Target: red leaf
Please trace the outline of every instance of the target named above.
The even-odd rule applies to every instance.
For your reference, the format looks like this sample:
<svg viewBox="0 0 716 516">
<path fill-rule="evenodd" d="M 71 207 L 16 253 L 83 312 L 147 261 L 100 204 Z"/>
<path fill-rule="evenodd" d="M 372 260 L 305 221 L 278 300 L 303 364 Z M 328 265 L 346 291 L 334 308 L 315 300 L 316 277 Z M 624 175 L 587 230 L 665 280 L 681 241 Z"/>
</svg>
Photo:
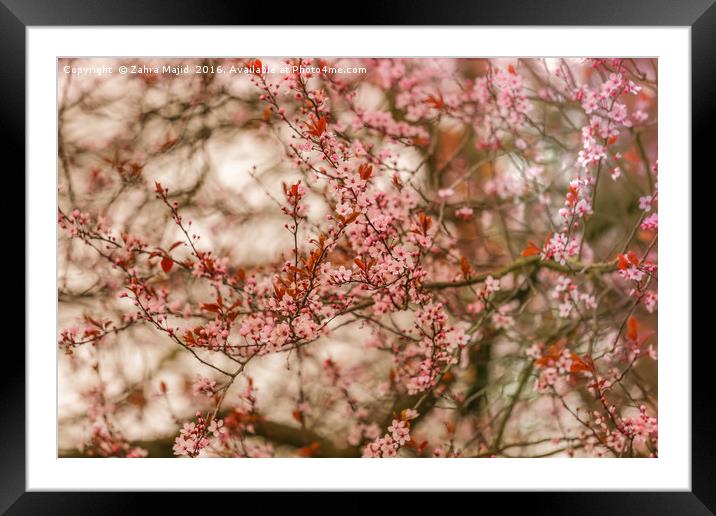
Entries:
<svg viewBox="0 0 716 516">
<path fill-rule="evenodd" d="M 633 148 L 623 153 L 623 155 L 624 159 L 633 163 L 637 163 L 640 161 L 640 157 L 637 151 L 637 150 Z"/>
<path fill-rule="evenodd" d="M 442 95 L 443 94 L 438 94 L 438 96 L 430 95 L 426 98 L 425 103 L 426 103 L 432 106 L 436 109 L 440 109 L 444 107 L 445 105 Z"/>
<path fill-rule="evenodd" d="M 523 257 L 527 257 L 531 256 L 538 255 L 541 253 L 541 249 L 538 247 L 531 241 L 529 241 L 528 244 L 522 252 L 521 255 Z"/>
<path fill-rule="evenodd" d="M 574 353 L 571 354 L 572 363 L 570 369 L 570 373 L 577 373 L 583 371 L 589 371 L 590 369 L 586 362 L 579 357 L 579 356 Z"/>
<path fill-rule="evenodd" d="M 272 113 L 272 108 L 273 107 L 269 106 L 265 108 L 263 112 L 263 118 L 265 122 L 268 122 L 270 120 Z"/>
<path fill-rule="evenodd" d="M 466 257 L 462 255 L 460 262 L 461 269 L 463 274 L 465 278 L 468 278 L 470 274 L 470 266 L 468 261 Z"/>
<path fill-rule="evenodd" d="M 618 267 L 620 270 L 624 270 L 628 268 L 629 266 L 629 262 L 625 254 L 620 254 L 618 257 Z"/>
<path fill-rule="evenodd" d="M 99 328 L 103 329 L 104 325 L 98 321 L 87 314 L 84 314 L 84 320 L 89 324 L 91 324 Z"/>
<path fill-rule="evenodd" d="M 173 260 L 169 257 L 168 256 L 164 256 L 160 262 L 162 270 L 166 273 L 168 273 L 172 268 L 174 264 Z"/>
<path fill-rule="evenodd" d="M 633 265 L 634 266 L 639 266 L 639 259 L 635 252 L 630 251 L 626 254 L 620 254 L 618 257 L 618 267 L 620 270 L 624 270 L 628 268 Z"/>
<path fill-rule="evenodd" d="M 513 75 L 516 75 L 516 71 L 513 65 L 511 64 L 509 64 L 508 67 L 508 72 Z"/>
<path fill-rule="evenodd" d="M 344 223 L 344 225 L 347 225 L 356 220 L 361 214 L 362 213 L 358 211 L 354 211 L 352 214 L 345 218 Z"/>
<path fill-rule="evenodd" d="M 373 166 L 369 164 L 361 164 L 358 169 L 359 174 L 361 178 L 362 179 L 367 181 L 372 175 L 373 170 Z"/>
<path fill-rule="evenodd" d="M 432 218 L 429 216 L 421 212 L 418 216 L 419 216 L 419 221 L 422 231 L 423 235 L 427 235 L 428 231 L 430 228 L 432 224 Z"/>
<path fill-rule="evenodd" d="M 274 281 L 274 288 L 275 294 L 278 300 L 281 300 L 285 294 L 285 289 L 280 287 L 278 283 Z"/>
<path fill-rule="evenodd" d="M 299 449 L 298 452 L 300 456 L 306 458 L 314 456 L 320 449 L 320 443 L 314 442 L 307 446 Z"/>
<path fill-rule="evenodd" d="M 319 137 L 325 132 L 326 128 L 326 118 L 321 116 L 315 124 L 310 123 L 306 123 L 308 130 L 309 134 L 315 137 Z"/>
<path fill-rule="evenodd" d="M 201 308 L 206 311 L 217 313 L 219 313 L 220 310 L 218 305 L 217 304 L 209 303 L 201 303 Z"/>
<path fill-rule="evenodd" d="M 639 325 L 637 320 L 634 316 L 630 316 L 627 321 L 627 330 L 626 335 L 627 339 L 634 341 L 638 340 L 638 327 Z"/>
</svg>

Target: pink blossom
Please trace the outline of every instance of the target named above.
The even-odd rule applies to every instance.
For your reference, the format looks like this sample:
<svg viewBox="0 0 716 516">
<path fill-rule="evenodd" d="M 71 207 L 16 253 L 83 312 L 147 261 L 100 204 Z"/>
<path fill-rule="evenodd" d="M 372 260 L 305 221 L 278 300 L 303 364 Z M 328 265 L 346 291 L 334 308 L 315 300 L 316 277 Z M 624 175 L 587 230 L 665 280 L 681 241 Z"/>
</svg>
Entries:
<svg viewBox="0 0 716 516">
<path fill-rule="evenodd" d="M 465 206 L 462 207 L 455 211 L 455 215 L 459 218 L 463 220 L 469 220 L 473 217 L 473 213 L 474 213 L 472 208 Z"/>
<path fill-rule="evenodd" d="M 658 213 L 653 213 L 647 217 L 643 220 L 641 225 L 641 229 L 646 230 L 658 230 Z"/>
<path fill-rule="evenodd" d="M 215 390 L 216 382 L 207 378 L 201 377 L 197 377 L 196 381 L 192 385 L 192 391 L 195 396 L 202 395 L 210 397 L 214 394 Z"/>
<path fill-rule="evenodd" d="M 647 196 L 643 196 L 639 198 L 639 208 L 645 212 L 649 212 L 651 209 L 652 200 L 652 196 L 648 195 Z"/>
</svg>

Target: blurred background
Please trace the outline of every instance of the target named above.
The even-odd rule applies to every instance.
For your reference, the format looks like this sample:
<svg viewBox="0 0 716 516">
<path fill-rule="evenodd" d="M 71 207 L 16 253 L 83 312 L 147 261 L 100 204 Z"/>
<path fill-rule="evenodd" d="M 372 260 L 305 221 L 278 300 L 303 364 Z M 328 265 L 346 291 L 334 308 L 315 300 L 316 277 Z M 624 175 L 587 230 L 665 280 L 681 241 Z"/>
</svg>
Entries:
<svg viewBox="0 0 716 516">
<path fill-rule="evenodd" d="M 58 205 L 65 214 L 77 209 L 98 218 L 116 234 L 135 235 L 164 248 L 183 238 L 170 213 L 154 193 L 155 180 L 166 187 L 203 247 L 248 271 L 270 270 L 288 256 L 294 244 L 276 200 L 282 196 L 282 187 L 306 176 L 290 157 L 291 130 L 268 109 L 251 74 L 116 73 L 119 66 L 160 67 L 245 66 L 247 59 L 173 59 L 75 58 L 58 60 Z M 329 88 L 335 122 L 349 130 L 357 111 L 389 113 L 393 120 L 419 127 L 429 138 L 419 145 L 405 145 L 386 135 L 370 133 L 377 154 L 383 149 L 394 157 L 394 169 L 403 182 L 413 181 L 427 212 L 443 216 L 451 232 L 450 242 L 478 273 L 495 270 L 519 256 L 529 240 L 540 246 L 549 231 L 544 214 L 556 215 L 577 169 L 583 128 L 588 119 L 578 100 L 558 96 L 565 83 L 597 86 L 609 80 L 609 60 L 598 66 L 586 59 L 332 59 L 332 65 L 363 67 L 365 73 L 345 74 Z M 183 421 L 212 408 L 212 399 L 193 388 L 199 376 L 220 382 L 221 378 L 154 328 L 122 319 L 131 305 L 120 297 L 123 278 L 89 247 L 60 231 L 58 243 L 58 330 L 91 325 L 86 318 L 113 320 L 117 329 L 92 344 L 74 347 L 71 354 L 58 350 L 58 423 L 60 456 L 91 455 L 92 424 L 105 413 L 126 441 L 147 450 L 149 457 L 173 456 L 172 445 Z M 226 399 L 235 404 L 252 381 L 263 422 L 252 437 L 258 455 L 305 456 L 312 443 L 321 442 L 317 456 L 358 456 L 371 434 L 382 435 L 396 407 L 404 407 L 404 396 L 390 385 L 394 357 L 370 343 L 381 329 L 357 319 L 351 324 L 339 325 L 305 351 L 298 379 L 297 354 L 271 353 L 251 362 Z M 413 428 L 427 449 L 406 451 L 407 456 L 439 454 L 474 456 L 565 456 L 591 454 L 573 417 L 558 406 L 556 399 L 531 389 L 537 373 L 523 369 L 526 348 L 561 328 L 546 288 L 523 293 L 532 297 L 512 314 L 518 325 L 510 330 L 486 329 L 464 355 L 464 362 Z M 613 260 L 642 215 L 638 199 L 648 191 L 657 154 L 657 60 L 639 59 L 623 64 L 642 92 L 622 98 L 630 114 L 639 113 L 631 129 L 622 131 L 609 157 L 616 163 L 601 180 L 582 258 L 587 262 Z M 510 67 L 521 77 L 531 121 L 486 127 L 484 118 L 450 103 L 478 80 Z M 587 287 L 599 296 L 599 313 L 595 313 L 595 350 L 610 345 L 629 306 L 622 302 L 628 287 L 609 277 L 593 277 Z M 644 403 L 655 416 L 657 403 L 656 362 L 640 360 L 631 371 L 623 392 L 615 393 L 631 415 Z M 468 293 L 439 292 L 457 320 L 470 321 Z M 345 410 L 344 388 L 365 412 L 360 419 L 372 429 L 356 439 L 355 411 Z M 309 192 L 310 222 L 320 225 L 328 212 L 318 190 Z M 454 280 L 455 262 L 431 263 L 430 281 Z M 584 385 L 576 385 L 566 399 L 588 412 L 594 403 Z M 635 230 L 632 248 L 657 255 L 649 231 Z M 656 348 L 656 314 L 636 308 L 643 331 L 655 333 L 648 343 Z M 518 271 L 503 278 L 503 291 L 517 293 L 528 275 Z M 98 75 L 65 73 L 66 67 L 112 67 L 115 73 Z M 187 308 L 209 295 L 206 286 L 186 287 Z M 346 383 L 328 381 L 326 359 L 341 365 Z M 554 282 L 553 271 L 540 271 L 530 278 L 537 284 Z M 389 188 L 392 173 L 376 181 L 376 188 Z M 286 95 L 286 109 L 300 111 L 300 104 Z M 317 88 L 329 79 L 313 76 L 306 78 Z M 504 448 L 489 449 L 498 432 Z M 278 66 L 286 60 L 263 58 L 263 64 Z M 446 115 L 428 110 L 447 103 Z M 566 332 L 565 336 L 579 345 L 587 341 Z M 433 101 L 416 105 L 412 99 L 432 97 Z M 460 208 L 470 208 L 471 217 L 460 217 Z M 352 94 L 340 97 L 340 86 Z"/>
</svg>

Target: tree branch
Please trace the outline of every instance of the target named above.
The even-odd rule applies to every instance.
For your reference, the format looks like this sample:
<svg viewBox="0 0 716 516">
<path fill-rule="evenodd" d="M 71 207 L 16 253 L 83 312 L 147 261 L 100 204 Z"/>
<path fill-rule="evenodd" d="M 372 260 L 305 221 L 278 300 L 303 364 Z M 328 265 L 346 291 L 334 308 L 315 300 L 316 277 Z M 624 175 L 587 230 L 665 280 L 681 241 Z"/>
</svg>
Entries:
<svg viewBox="0 0 716 516">
<path fill-rule="evenodd" d="M 576 261 L 567 262 L 564 266 L 558 263 L 550 260 L 542 260 L 540 256 L 530 256 L 532 257 L 519 258 L 501 268 L 494 271 L 481 273 L 464 280 L 426 283 L 423 287 L 430 290 L 435 290 L 468 286 L 477 283 L 483 282 L 490 276 L 497 279 L 513 272 L 529 267 L 545 268 L 569 274 L 602 273 L 611 272 L 617 269 L 618 262 L 616 259 L 606 262 L 587 263 Z"/>
</svg>

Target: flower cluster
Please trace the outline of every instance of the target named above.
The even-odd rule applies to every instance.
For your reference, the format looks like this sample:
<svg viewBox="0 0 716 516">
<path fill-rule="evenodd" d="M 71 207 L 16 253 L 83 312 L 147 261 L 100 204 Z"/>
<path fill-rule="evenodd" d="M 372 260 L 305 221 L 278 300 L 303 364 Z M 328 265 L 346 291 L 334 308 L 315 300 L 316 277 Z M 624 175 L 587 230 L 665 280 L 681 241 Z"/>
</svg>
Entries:
<svg viewBox="0 0 716 516">
<path fill-rule="evenodd" d="M 544 247 L 541 252 L 542 259 L 547 260 L 553 260 L 561 265 L 565 265 L 568 259 L 576 257 L 579 251 L 579 243 L 576 238 L 570 237 L 564 233 L 556 233 L 547 239 Z"/>
<path fill-rule="evenodd" d="M 557 280 L 551 295 L 552 298 L 559 302 L 558 308 L 559 316 L 563 318 L 569 317 L 574 311 L 581 315 L 585 311 L 594 310 L 597 306 L 595 297 L 585 292 L 580 292 L 579 286 L 575 284 L 571 278 L 567 276 L 560 276 Z"/>
<path fill-rule="evenodd" d="M 543 392 L 556 388 L 560 379 L 569 382 L 579 377 L 591 376 L 591 368 L 588 362 L 566 347 L 564 342 L 557 342 L 546 347 L 542 344 L 535 344 L 526 351 L 526 355 L 534 360 L 535 367 L 539 372 L 534 384 L 535 390 Z"/>
<path fill-rule="evenodd" d="M 192 421 L 185 422 L 179 434 L 175 440 L 173 447 L 174 454 L 178 456 L 193 457 L 197 457 L 202 451 L 210 446 L 211 442 L 211 438 L 219 438 L 223 431 L 223 420 L 202 416 L 201 412 L 196 412 L 196 422 Z"/>
<path fill-rule="evenodd" d="M 451 326 L 448 321 L 448 317 L 441 303 L 425 305 L 415 316 L 414 328 L 410 333 L 413 337 L 405 348 L 398 356 L 402 359 L 398 364 L 407 380 L 406 387 L 409 394 L 414 394 L 434 387 L 444 373 L 446 368 L 451 365 L 457 363 L 459 352 L 467 345 L 468 337 L 463 328 Z"/>
<path fill-rule="evenodd" d="M 388 428 L 388 433 L 381 437 L 376 438 L 374 441 L 365 446 L 363 453 L 363 458 L 385 458 L 396 457 L 400 449 L 411 440 L 410 431 L 410 423 L 409 419 L 414 419 L 418 415 L 413 411 L 404 413 L 401 419 L 393 419 L 391 424 Z"/>
<path fill-rule="evenodd" d="M 100 386 L 89 390 L 86 394 L 91 401 L 87 413 L 90 424 L 90 435 L 78 445 L 78 450 L 90 457 L 108 457 L 139 458 L 147 456 L 147 450 L 130 444 L 113 423 L 112 418 L 116 410 L 116 405 L 106 399 L 105 386 L 101 383 Z"/>
</svg>

